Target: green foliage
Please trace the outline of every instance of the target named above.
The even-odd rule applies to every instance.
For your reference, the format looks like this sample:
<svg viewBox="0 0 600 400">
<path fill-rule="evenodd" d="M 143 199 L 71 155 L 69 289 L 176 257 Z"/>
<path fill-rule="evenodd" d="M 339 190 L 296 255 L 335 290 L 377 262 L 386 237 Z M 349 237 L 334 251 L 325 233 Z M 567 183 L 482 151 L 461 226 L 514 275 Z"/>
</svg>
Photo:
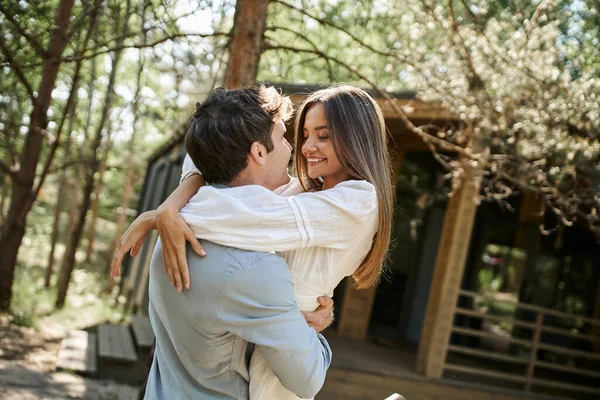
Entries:
<svg viewBox="0 0 600 400">
<path fill-rule="evenodd" d="M 591 2 L 558 0 L 517 2 L 480 0 L 446 1 L 416 0 L 387 0 L 362 2 L 313 0 L 294 2 L 282 0 L 273 2 L 266 38 L 268 51 L 262 60 L 260 77 L 265 80 L 303 83 L 356 82 L 363 78 L 388 91 L 417 90 L 419 99 L 436 103 L 464 124 L 450 129 L 442 124 L 434 129 L 428 120 L 428 131 L 436 130 L 433 135 L 460 147 L 475 138 L 482 148 L 470 159 L 456 159 L 443 154 L 444 167 L 452 170 L 453 187 L 458 187 L 467 162 L 480 164 L 484 167 L 483 197 L 495 201 L 501 201 L 516 193 L 531 190 L 538 192 L 548 206 L 567 225 L 578 219 L 600 235 L 600 56 L 599 50 L 600 13 Z"/>
<path fill-rule="evenodd" d="M 72 329 L 79 329 L 106 321 L 120 322 L 125 316 L 122 309 L 112 304 L 114 296 L 102 293 L 107 277 L 105 268 L 109 255 L 105 246 L 97 246 L 105 250 L 99 250 L 91 262 L 83 264 L 74 271 L 69 289 L 69 297 L 66 307 L 57 312 L 53 309 L 56 297 L 55 276 L 49 289 L 44 286 L 46 267 L 46 258 L 39 256 L 47 254 L 49 247 L 49 229 L 52 225 L 51 207 L 37 206 L 32 212 L 32 223 L 28 225 L 28 230 L 19 259 L 13 290 L 14 294 L 11 305 L 11 316 L 14 323 L 26 326 L 58 326 L 65 331 Z M 108 243 L 111 239 L 111 223 L 101 220 L 99 226 L 99 243 Z M 64 252 L 64 244 L 60 243 L 60 250 Z M 81 260 L 83 254 L 79 253 L 77 257 Z"/>
</svg>

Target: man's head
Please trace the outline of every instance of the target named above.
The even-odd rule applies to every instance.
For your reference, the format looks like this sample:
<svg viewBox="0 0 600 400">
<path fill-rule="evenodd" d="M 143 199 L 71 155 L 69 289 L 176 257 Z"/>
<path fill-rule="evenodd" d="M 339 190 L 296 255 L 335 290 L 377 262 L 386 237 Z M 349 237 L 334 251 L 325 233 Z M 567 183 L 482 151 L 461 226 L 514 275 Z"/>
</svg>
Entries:
<svg viewBox="0 0 600 400">
<path fill-rule="evenodd" d="M 190 123 L 185 141 L 186 149 L 195 165 L 201 172 L 206 182 L 214 184 L 242 184 L 260 184 L 272 190 L 287 181 L 287 167 L 291 154 L 291 145 L 284 139 L 285 123 L 292 115 L 292 105 L 290 99 L 280 94 L 275 88 L 261 86 L 257 88 L 230 90 L 220 88 L 215 90 L 203 103 L 199 103 Z"/>
</svg>

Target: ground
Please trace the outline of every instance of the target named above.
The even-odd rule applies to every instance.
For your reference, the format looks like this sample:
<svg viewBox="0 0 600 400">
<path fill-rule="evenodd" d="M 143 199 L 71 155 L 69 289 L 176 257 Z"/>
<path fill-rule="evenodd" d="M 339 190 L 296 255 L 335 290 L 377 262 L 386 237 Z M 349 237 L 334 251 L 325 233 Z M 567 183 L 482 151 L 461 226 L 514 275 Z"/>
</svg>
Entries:
<svg viewBox="0 0 600 400">
<path fill-rule="evenodd" d="M 99 218 L 97 228 L 97 237 L 92 258 L 86 262 L 84 250 L 88 242 L 84 238 L 76 256 L 77 265 L 73 272 L 65 306 L 61 309 L 55 309 L 56 293 L 56 284 L 65 246 L 64 241 L 59 241 L 55 257 L 57 261 L 50 288 L 45 287 L 44 282 L 50 245 L 49 241 L 52 224 L 52 207 L 35 205 L 32 211 L 31 223 L 19 252 L 19 261 L 16 269 L 11 308 L 11 314 L 0 314 L 0 400 L 75 399 L 104 400 L 128 400 L 137 398 L 138 388 L 87 378 L 64 372 L 55 373 L 55 364 L 61 340 L 68 331 L 87 328 L 105 322 L 122 323 L 127 321 L 128 315 L 115 301 L 116 293 L 103 293 L 107 277 L 106 267 L 109 254 L 107 243 L 112 243 L 115 223 Z M 66 211 L 63 216 L 63 223 L 67 220 Z M 65 225 L 61 232 L 67 232 Z"/>
<path fill-rule="evenodd" d="M 56 359 L 60 344 L 61 332 L 56 330 L 21 327 L 12 323 L 8 315 L 0 315 L 0 399 L 6 400 L 71 399 L 108 400 L 128 400 L 137 398 L 138 388 L 120 384 L 87 378 L 64 372 L 54 372 Z"/>
</svg>

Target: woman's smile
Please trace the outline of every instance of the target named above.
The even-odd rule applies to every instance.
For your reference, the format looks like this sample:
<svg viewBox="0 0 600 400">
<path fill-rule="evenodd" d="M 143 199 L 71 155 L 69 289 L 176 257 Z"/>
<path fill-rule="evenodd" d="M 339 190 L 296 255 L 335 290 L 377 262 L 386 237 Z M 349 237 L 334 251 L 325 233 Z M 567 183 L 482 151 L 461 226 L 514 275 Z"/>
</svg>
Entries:
<svg viewBox="0 0 600 400">
<path fill-rule="evenodd" d="M 313 167 L 318 165 L 322 163 L 328 159 L 325 158 L 311 157 L 307 157 L 307 162 L 309 167 Z"/>
</svg>

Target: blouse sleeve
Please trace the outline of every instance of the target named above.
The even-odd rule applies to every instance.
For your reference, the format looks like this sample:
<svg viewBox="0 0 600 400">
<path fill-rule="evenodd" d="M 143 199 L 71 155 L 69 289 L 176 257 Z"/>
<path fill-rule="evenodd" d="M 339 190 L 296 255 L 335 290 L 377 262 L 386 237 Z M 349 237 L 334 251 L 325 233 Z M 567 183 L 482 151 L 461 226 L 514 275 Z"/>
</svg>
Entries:
<svg viewBox="0 0 600 400">
<path fill-rule="evenodd" d="M 288 197 L 280 196 L 261 186 L 252 185 L 223 189 L 207 186 L 202 188 L 181 211 L 182 216 L 195 232 L 197 237 L 205 239 L 224 245 L 254 251 L 286 251 L 309 247 L 326 247 L 338 249 L 348 248 L 355 237 L 366 229 L 373 230 L 377 223 L 377 198 L 374 186 L 366 181 L 348 181 L 339 184 L 333 188 L 325 191 L 304 193 Z"/>
<path fill-rule="evenodd" d="M 203 175 L 201 173 L 196 167 L 188 154 L 186 154 L 186 155 L 183 162 L 182 169 L 182 173 L 179 184 L 192 175 L 195 174 Z"/>
</svg>

